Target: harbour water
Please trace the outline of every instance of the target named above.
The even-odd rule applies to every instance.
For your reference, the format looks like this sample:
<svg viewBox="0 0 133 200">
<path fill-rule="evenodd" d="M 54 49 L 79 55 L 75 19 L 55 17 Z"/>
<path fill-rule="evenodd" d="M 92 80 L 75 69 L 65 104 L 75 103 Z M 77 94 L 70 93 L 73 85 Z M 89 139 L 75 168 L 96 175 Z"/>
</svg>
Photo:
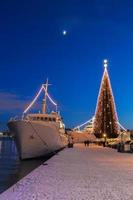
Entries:
<svg viewBox="0 0 133 200">
<path fill-rule="evenodd" d="M 0 138 L 0 194 L 23 177 L 25 176 L 31 171 L 40 165 L 45 161 L 50 158 L 51 155 L 36 159 L 21 161 L 19 159 L 15 144 L 14 140 L 11 138 Z"/>
</svg>

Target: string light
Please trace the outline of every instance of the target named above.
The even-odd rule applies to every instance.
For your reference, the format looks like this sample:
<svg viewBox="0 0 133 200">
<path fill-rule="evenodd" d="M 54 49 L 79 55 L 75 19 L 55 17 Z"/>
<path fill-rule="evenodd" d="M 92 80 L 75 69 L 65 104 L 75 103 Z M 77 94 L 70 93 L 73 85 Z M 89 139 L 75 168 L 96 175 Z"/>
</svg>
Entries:
<svg viewBox="0 0 133 200">
<path fill-rule="evenodd" d="M 88 120 L 80 125 L 77 126 L 73 129 L 78 129 L 91 122 L 92 121 L 93 122 L 94 117 L 92 118 L 89 120 Z"/>
<path fill-rule="evenodd" d="M 123 129 L 121 130 L 127 131 L 127 129 L 126 129 L 118 122 L 117 122 L 120 127 L 121 128 Z"/>
<path fill-rule="evenodd" d="M 108 61 L 106 58 L 104 61 L 104 66 L 105 68 L 102 79 L 99 92 L 96 106 L 95 115 L 95 117 L 98 110 L 98 103 L 99 101 L 102 88 L 102 84 L 105 76 L 107 76 L 109 84 L 110 92 L 111 90 L 112 97 L 114 108 L 116 119 L 118 123 L 119 119 L 118 121 L 118 115 L 117 114 L 115 102 L 112 89 L 109 76 L 108 73 L 107 66 L 106 66 L 108 62 Z M 95 121 L 94 122 L 95 124 Z"/>
<path fill-rule="evenodd" d="M 29 109 L 33 106 L 36 101 L 41 93 L 43 88 L 43 87 L 42 85 L 39 91 L 33 100 L 28 107 L 24 110 L 23 114 L 27 113 Z"/>
<path fill-rule="evenodd" d="M 79 125 L 74 128 L 75 129 L 73 130 L 78 129 L 91 122 L 91 120 L 93 124 L 95 117 L 94 117 L 92 118 L 89 120 L 88 120 L 80 125 Z M 127 131 L 127 129 L 122 126 L 119 122 L 118 120 L 117 123 L 122 130 Z"/>
<path fill-rule="evenodd" d="M 126 131 L 128 130 L 124 128 L 119 122 L 117 113 L 116 108 L 114 97 L 112 89 L 110 80 L 107 68 L 108 66 L 108 61 L 106 58 L 103 62 L 104 66 L 105 69 L 103 74 L 101 83 L 98 95 L 97 103 L 96 105 L 95 116 L 91 119 L 80 125 L 75 127 L 74 129 L 78 129 L 90 122 L 92 119 L 94 124 L 95 122 L 96 124 L 95 118 L 96 114 L 98 111 L 98 103 L 99 101 L 102 88 L 102 84 L 104 80 L 104 78 L 106 75 L 109 83 L 109 88 L 111 92 L 112 96 L 112 97 L 114 108 L 116 118 L 116 122 L 118 126 L 119 131 L 121 127 L 122 129 L 122 130 Z"/>
<path fill-rule="evenodd" d="M 47 96 L 52 104 L 56 106 L 57 106 L 57 103 L 54 102 L 48 93 L 47 91 L 46 93 L 46 90 L 44 86 L 43 87 L 44 91 L 45 91 Z"/>
<path fill-rule="evenodd" d="M 42 85 L 39 91 L 33 100 L 29 105 L 24 111 L 23 114 L 26 114 L 35 103 L 40 95 L 43 89 L 44 89 L 44 90 L 46 94 L 46 95 L 52 104 L 56 106 L 56 112 L 57 110 L 57 105 L 52 99 L 46 90 L 47 89 L 43 86 L 45 85 Z"/>
</svg>

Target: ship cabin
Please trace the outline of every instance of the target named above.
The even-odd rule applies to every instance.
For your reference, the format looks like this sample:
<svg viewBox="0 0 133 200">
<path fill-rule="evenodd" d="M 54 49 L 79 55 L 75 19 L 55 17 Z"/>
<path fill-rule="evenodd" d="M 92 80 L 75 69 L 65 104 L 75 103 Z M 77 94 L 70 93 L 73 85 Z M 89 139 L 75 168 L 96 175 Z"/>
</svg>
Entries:
<svg viewBox="0 0 133 200">
<path fill-rule="evenodd" d="M 39 113 L 37 114 L 28 114 L 26 117 L 27 120 L 37 121 L 52 122 L 59 122 L 60 121 L 60 117 L 56 114 L 58 113 L 54 113 L 54 112 L 50 114 L 43 114 Z"/>
</svg>

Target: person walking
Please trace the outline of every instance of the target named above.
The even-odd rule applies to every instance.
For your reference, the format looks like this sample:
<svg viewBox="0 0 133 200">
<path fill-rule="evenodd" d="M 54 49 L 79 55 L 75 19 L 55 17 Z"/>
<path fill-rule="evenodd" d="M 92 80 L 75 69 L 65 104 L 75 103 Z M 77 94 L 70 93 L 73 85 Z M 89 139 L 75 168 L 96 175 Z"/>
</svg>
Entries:
<svg viewBox="0 0 133 200">
<path fill-rule="evenodd" d="M 87 143 L 86 145 L 86 141 L 84 141 L 84 144 L 86 148 Z"/>
<path fill-rule="evenodd" d="M 87 141 L 87 146 L 89 146 L 89 142 L 90 143 L 88 139 Z"/>
</svg>

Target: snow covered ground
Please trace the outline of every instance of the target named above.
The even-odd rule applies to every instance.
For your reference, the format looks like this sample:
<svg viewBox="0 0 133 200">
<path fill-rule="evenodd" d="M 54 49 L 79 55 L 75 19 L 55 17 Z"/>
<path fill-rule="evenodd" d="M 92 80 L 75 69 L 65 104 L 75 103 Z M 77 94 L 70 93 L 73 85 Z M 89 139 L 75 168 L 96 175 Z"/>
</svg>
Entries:
<svg viewBox="0 0 133 200">
<path fill-rule="evenodd" d="M 36 169 L 4 193 L 0 195 L 0 200 L 133 200 L 133 154 L 119 153 L 118 154 L 116 150 L 112 149 L 95 146 L 85 147 L 81 144 L 77 144 L 74 148 L 66 149 L 60 152 L 45 163 Z"/>
</svg>

